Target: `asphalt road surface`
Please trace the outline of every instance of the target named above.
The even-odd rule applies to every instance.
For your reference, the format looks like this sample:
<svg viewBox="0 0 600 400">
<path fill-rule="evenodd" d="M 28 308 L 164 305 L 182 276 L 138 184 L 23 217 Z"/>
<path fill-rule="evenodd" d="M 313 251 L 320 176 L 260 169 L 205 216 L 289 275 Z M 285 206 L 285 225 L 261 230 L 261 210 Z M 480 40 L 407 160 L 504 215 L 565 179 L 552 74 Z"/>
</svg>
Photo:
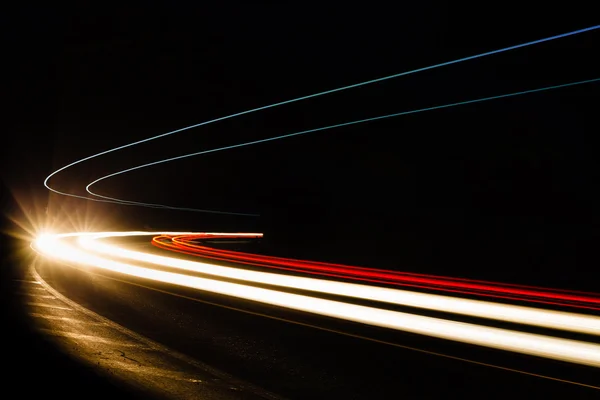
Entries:
<svg viewBox="0 0 600 400">
<path fill-rule="evenodd" d="M 3 318 L 4 348 L 8 349 L 3 380 L 25 398 L 32 392 L 65 398 L 97 397 L 188 399 L 318 399 L 457 398 L 506 398 L 512 396 L 535 398 L 598 398 L 600 391 L 573 382 L 599 386 L 600 380 L 597 369 L 389 330 L 173 286 L 105 272 L 86 271 L 58 262 L 44 260 L 30 255 L 4 261 L 3 291 L 6 314 Z M 148 244 L 140 243 L 147 251 L 158 251 Z"/>
</svg>

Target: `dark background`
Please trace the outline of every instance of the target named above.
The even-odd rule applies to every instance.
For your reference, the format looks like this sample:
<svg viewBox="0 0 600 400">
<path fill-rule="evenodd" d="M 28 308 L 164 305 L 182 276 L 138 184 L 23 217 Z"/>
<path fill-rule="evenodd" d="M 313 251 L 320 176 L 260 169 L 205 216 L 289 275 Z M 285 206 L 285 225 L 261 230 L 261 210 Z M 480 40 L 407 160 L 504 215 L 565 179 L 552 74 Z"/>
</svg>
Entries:
<svg viewBox="0 0 600 400">
<path fill-rule="evenodd" d="M 16 7 L 4 13 L 8 113 L 2 154 L 4 182 L 29 218 L 41 225 L 46 205 L 50 218 L 65 222 L 65 209 L 72 224 L 139 229 L 250 230 L 265 232 L 265 245 L 273 252 L 385 268 L 589 288 L 595 267 L 597 161 L 592 140 L 597 128 L 598 85 L 594 84 L 400 117 L 209 154 L 136 171 L 96 185 L 96 192 L 123 199 L 211 210 L 258 213 L 259 219 L 105 204 L 52 195 L 41 185 L 45 177 L 59 167 L 101 151 L 215 118 L 301 96 L 591 26 L 584 9 L 533 9 L 457 7 L 438 2 L 397 8 L 381 4 L 316 6 L 262 2 L 220 2 L 218 6 L 148 2 L 114 8 L 83 6 L 67 9 L 48 7 Z M 597 32 L 591 32 L 254 113 L 187 131 L 92 160 L 57 175 L 50 183 L 58 190 L 85 195 L 85 184 L 108 173 L 159 159 L 374 116 L 597 77 Z"/>
<path fill-rule="evenodd" d="M 476 8 L 435 2 L 310 5 L 301 3 L 223 1 L 217 5 L 157 2 L 130 3 L 115 8 L 81 5 L 69 9 L 46 6 L 9 7 L 2 13 L 5 114 L 2 140 L 3 212 L 7 241 L 46 224 L 69 231 L 84 228 L 264 231 L 263 250 L 274 254 L 390 269 L 597 291 L 598 169 L 594 140 L 598 130 L 598 83 L 411 115 L 205 155 L 145 169 L 102 182 L 94 190 L 121 199 L 205 209 L 260 214 L 259 219 L 98 203 L 51 194 L 42 184 L 47 175 L 66 164 L 104 150 L 222 116 L 305 95 L 591 26 L 593 13 L 579 7 L 528 9 L 506 5 Z M 591 32 L 254 113 L 187 131 L 83 163 L 58 175 L 50 183 L 57 189 L 82 195 L 86 184 L 108 173 L 159 159 L 374 116 L 599 77 L 598 32 Z"/>
</svg>

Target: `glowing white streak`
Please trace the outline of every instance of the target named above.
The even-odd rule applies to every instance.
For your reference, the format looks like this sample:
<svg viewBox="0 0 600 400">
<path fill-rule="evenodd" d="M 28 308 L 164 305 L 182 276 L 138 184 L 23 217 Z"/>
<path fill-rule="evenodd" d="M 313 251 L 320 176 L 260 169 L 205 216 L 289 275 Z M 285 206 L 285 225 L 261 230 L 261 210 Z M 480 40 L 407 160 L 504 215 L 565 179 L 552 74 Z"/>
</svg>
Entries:
<svg viewBox="0 0 600 400">
<path fill-rule="evenodd" d="M 575 363 L 596 367 L 600 367 L 600 345 L 582 342 L 477 325 L 409 314 L 288 293 L 238 284 L 150 269 L 108 259 L 82 251 L 60 240 L 66 236 L 62 235 L 37 241 L 34 246 L 44 254 L 72 262 L 85 264 L 128 275 L 221 294 L 351 321 L 445 339 Z"/>
<path fill-rule="evenodd" d="M 141 232 L 122 232 L 116 233 L 108 232 L 95 235 L 88 235 L 79 239 L 80 245 L 86 249 L 107 255 L 195 272 L 250 282 L 338 295 L 399 305 L 426 309 L 542 327 L 596 335 L 600 335 L 600 318 L 588 315 L 497 303 L 395 289 L 309 278 L 262 272 L 221 266 L 209 263 L 174 258 L 133 251 L 104 243 L 100 243 L 97 239 L 115 236 L 141 235 Z M 181 235 L 186 233 L 171 232 L 170 235 Z"/>
</svg>

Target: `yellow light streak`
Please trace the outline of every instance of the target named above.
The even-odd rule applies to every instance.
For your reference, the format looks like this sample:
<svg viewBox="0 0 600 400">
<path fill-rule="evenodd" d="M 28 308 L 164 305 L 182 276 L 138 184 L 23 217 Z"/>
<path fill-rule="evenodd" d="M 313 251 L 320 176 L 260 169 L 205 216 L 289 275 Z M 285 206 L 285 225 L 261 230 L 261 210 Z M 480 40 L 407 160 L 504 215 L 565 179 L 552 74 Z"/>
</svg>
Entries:
<svg viewBox="0 0 600 400">
<path fill-rule="evenodd" d="M 156 235 L 152 232 L 119 232 L 115 233 L 77 233 L 48 236 L 36 240 L 33 247 L 43 254 L 66 261 L 83 264 L 137 277 L 230 296 L 360 323 L 450 340 L 586 365 L 600 368 L 600 346 L 596 344 L 510 330 L 423 316 L 301 295 L 211 279 L 152 269 L 110 259 L 101 254 L 94 254 L 83 246 L 75 247 L 76 243 L 88 245 L 99 242 L 84 239 L 117 236 Z M 344 283 L 309 279 L 314 283 Z M 555 314 L 549 311 L 549 317 Z"/>
<path fill-rule="evenodd" d="M 79 237 L 79 244 L 86 249 L 113 257 L 117 257 L 206 274 L 256 283 L 266 284 L 295 289 L 331 294 L 387 303 L 490 319 L 595 335 L 600 335 L 600 318 L 589 315 L 505 304 L 440 295 L 343 282 L 270 273 L 221 266 L 205 262 L 186 260 L 134 251 L 100 242 L 99 239 L 118 236 L 138 235 L 142 232 L 111 232 L 92 235 L 87 235 Z M 173 235 L 189 234 L 178 232 L 170 232 L 164 234 Z"/>
</svg>

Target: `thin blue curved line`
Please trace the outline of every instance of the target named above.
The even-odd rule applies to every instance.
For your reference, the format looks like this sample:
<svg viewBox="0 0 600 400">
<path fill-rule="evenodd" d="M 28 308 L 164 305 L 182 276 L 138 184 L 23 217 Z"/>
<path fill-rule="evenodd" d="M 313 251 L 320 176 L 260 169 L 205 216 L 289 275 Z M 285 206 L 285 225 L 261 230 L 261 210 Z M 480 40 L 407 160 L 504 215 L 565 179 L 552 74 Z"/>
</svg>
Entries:
<svg viewBox="0 0 600 400">
<path fill-rule="evenodd" d="M 81 159 L 66 165 L 53 172 L 45 178 L 44 185 L 47 189 L 55 193 L 82 199 L 99 201 L 101 200 L 67 193 L 59 191 L 50 187 L 48 183 L 51 177 L 64 170 L 79 163 L 116 151 L 139 144 L 167 136 L 176 133 L 238 116 L 295 102 L 328 94 L 375 83 L 415 73 L 433 69 L 487 56 L 553 40 L 591 31 L 600 28 L 600 24 L 590 27 L 548 37 L 483 53 L 429 66 L 358 83 L 305 96 L 252 109 L 207 121 L 165 133 L 141 140 L 107 150 Z M 238 213 L 216 212 L 227 214 L 236 214 Z M 127 204 L 126 202 L 116 201 L 118 203 Z M 166 206 L 169 208 L 179 209 L 180 208 Z M 157 205 L 153 205 L 162 208 L 165 206 Z M 115 201 L 104 201 L 114 203 Z M 212 212 L 208 210 L 201 211 Z"/>
<path fill-rule="evenodd" d="M 86 191 L 92 195 L 103 199 L 124 202 L 131 205 L 150 206 L 161 206 L 157 204 L 147 203 L 141 203 L 99 195 L 91 191 L 91 186 L 101 181 L 112 177 L 143 168 L 199 155 L 237 148 L 288 138 L 314 132 L 321 131 L 373 121 L 406 115 L 475 103 L 527 94 L 595 82 L 600 81 L 600 78 L 591 79 L 529 90 L 506 94 L 458 102 L 442 105 L 395 113 L 332 125 L 302 131 L 263 139 L 196 152 L 165 159 L 140 165 L 110 174 L 97 179 L 90 183 L 86 187 Z"/>
</svg>

